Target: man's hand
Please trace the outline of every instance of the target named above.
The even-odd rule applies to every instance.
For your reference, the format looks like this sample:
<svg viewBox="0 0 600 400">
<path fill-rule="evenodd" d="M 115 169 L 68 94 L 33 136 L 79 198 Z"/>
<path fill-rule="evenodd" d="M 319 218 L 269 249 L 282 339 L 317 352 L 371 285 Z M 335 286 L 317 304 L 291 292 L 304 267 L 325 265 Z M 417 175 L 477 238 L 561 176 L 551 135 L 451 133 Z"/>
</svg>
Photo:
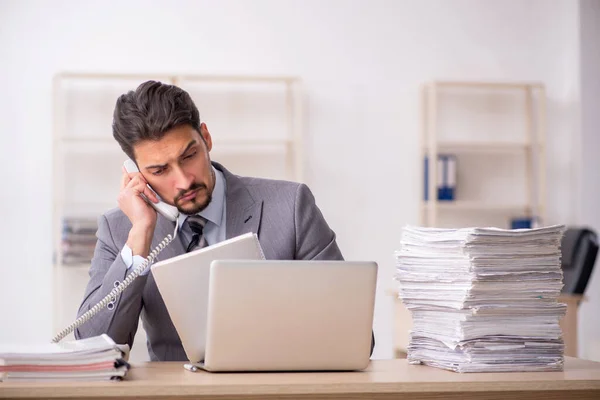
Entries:
<svg viewBox="0 0 600 400">
<path fill-rule="evenodd" d="M 120 208 L 129 219 L 132 224 L 132 228 L 129 233 L 127 244 L 132 250 L 133 254 L 144 257 L 148 256 L 157 218 L 157 213 L 141 196 L 143 193 L 151 202 L 158 203 L 157 197 L 149 188 L 145 179 L 140 172 L 128 173 L 123 167 L 123 173 L 120 190 L 118 197 L 118 203 Z"/>
</svg>

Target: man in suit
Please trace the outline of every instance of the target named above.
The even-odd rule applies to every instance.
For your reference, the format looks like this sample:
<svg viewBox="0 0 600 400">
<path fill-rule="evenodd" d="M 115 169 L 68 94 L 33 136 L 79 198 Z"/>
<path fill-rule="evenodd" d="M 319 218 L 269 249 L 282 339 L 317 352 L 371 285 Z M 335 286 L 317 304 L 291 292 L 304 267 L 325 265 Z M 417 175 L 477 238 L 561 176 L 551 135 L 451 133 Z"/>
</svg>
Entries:
<svg viewBox="0 0 600 400">
<path fill-rule="evenodd" d="M 343 260 L 334 232 L 329 228 L 308 186 L 297 183 L 236 176 L 210 158 L 212 140 L 206 124 L 200 122 L 199 112 L 187 92 L 175 86 L 149 81 L 118 98 L 114 112 L 113 135 L 125 153 L 136 162 L 140 172 L 132 173 L 123 172 L 117 207 L 99 218 L 96 247 L 90 270 L 90 277 L 78 315 L 83 314 L 103 298 L 169 234 L 173 233 L 176 224 L 159 214 L 142 199 L 141 193 L 154 202 L 159 201 L 147 184 L 166 202 L 177 207 L 179 214 L 179 236 L 158 255 L 157 260 L 166 259 L 204 245 L 209 245 L 249 232 L 257 233 L 266 259 L 309 260 Z M 129 287 L 90 320 L 74 331 L 77 339 L 106 333 L 117 342 L 132 345 L 140 314 L 148 337 L 147 347 L 152 361 L 187 360 L 181 342 L 148 268 Z"/>
</svg>

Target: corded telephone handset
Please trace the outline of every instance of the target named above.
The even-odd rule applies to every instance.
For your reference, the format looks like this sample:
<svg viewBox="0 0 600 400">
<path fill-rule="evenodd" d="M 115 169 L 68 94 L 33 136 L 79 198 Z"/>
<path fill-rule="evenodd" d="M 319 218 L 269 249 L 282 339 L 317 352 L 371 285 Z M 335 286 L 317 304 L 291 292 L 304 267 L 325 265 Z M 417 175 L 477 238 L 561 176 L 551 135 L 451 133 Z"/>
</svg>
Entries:
<svg viewBox="0 0 600 400">
<path fill-rule="evenodd" d="M 178 217 L 179 213 L 176 207 L 170 205 L 162 201 L 156 192 L 148 185 L 147 185 L 150 190 L 156 195 L 159 200 L 158 204 L 150 201 L 141 193 L 141 197 L 145 199 L 156 211 L 171 221 L 176 222 Z M 137 166 L 131 159 L 127 159 L 123 164 L 128 173 L 136 172 L 140 172 Z"/>
<path fill-rule="evenodd" d="M 148 203 L 159 213 L 171 221 L 176 223 L 175 229 L 173 235 L 167 235 L 159 245 L 155 247 L 144 261 L 130 273 L 126 277 L 126 278 L 105 297 L 52 339 L 52 343 L 57 343 L 74 330 L 85 323 L 106 306 L 129 286 L 146 268 L 169 243 L 176 237 L 178 228 L 178 217 L 179 213 L 176 207 L 170 205 L 163 202 L 148 184 L 149 188 L 156 194 L 159 199 L 159 203 L 154 203 L 146 198 L 142 193 L 141 197 Z M 127 159 L 123 164 L 128 173 L 139 172 L 137 166 L 131 159 Z"/>
</svg>

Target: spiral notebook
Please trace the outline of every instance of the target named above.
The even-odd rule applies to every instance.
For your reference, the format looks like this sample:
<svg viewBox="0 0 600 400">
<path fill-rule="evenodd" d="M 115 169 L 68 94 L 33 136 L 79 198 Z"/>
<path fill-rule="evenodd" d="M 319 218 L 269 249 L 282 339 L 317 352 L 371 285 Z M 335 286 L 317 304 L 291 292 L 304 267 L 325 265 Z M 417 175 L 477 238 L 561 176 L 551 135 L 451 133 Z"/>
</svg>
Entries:
<svg viewBox="0 0 600 400">
<path fill-rule="evenodd" d="M 177 331 L 188 359 L 193 362 L 199 362 L 204 359 L 205 351 L 209 280 L 210 264 L 215 260 L 260 260 L 265 258 L 256 233 L 247 233 L 201 249 L 158 262 L 151 267 L 154 278 L 172 321 Z"/>
</svg>

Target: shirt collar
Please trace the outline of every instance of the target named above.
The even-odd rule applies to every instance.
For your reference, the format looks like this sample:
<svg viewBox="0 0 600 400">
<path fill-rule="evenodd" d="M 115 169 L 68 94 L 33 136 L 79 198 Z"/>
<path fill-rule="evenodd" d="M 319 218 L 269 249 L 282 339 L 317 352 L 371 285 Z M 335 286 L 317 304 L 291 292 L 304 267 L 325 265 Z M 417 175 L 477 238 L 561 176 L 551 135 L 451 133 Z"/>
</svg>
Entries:
<svg viewBox="0 0 600 400">
<path fill-rule="evenodd" d="M 212 195 L 211 201 L 206 208 L 197 214 L 205 218 L 206 220 L 211 222 L 218 226 L 222 224 L 223 209 L 225 201 L 226 185 L 224 177 L 222 172 L 213 167 L 212 166 L 215 176 L 215 186 Z M 178 219 L 180 230 L 183 225 L 188 215 L 186 214 L 180 213 Z"/>
</svg>

